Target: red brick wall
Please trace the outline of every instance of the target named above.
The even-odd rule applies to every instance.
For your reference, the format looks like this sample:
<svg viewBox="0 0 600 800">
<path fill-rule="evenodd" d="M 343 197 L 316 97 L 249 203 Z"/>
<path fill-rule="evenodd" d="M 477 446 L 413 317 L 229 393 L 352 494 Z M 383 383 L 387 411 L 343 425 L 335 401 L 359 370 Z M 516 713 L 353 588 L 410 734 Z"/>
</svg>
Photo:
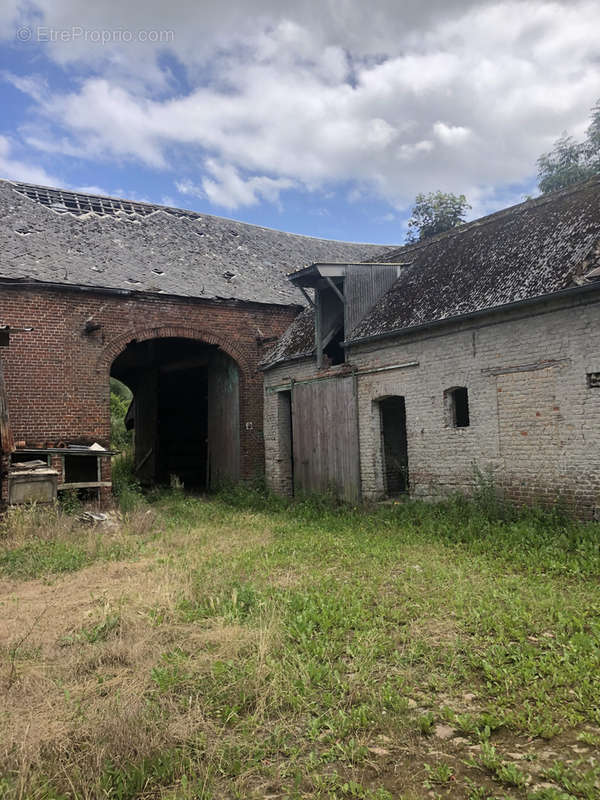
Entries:
<svg viewBox="0 0 600 800">
<path fill-rule="evenodd" d="M 92 291 L 1 288 L 0 292 L 0 323 L 18 327 L 32 326 L 33 332 L 11 335 L 10 345 L 0 353 L 4 365 L 11 420 L 15 441 L 24 440 L 28 446 L 40 447 L 61 442 L 109 445 L 110 427 L 109 394 L 109 373 L 112 362 L 130 341 L 172 336 L 194 338 L 219 346 L 237 362 L 240 372 L 241 476 L 246 480 L 264 471 L 262 374 L 257 367 L 270 343 L 264 339 L 281 335 L 297 312 L 294 308 L 235 302 L 198 301 L 168 297 L 125 296 Z M 88 335 L 84 325 L 89 318 L 101 327 Z"/>
</svg>

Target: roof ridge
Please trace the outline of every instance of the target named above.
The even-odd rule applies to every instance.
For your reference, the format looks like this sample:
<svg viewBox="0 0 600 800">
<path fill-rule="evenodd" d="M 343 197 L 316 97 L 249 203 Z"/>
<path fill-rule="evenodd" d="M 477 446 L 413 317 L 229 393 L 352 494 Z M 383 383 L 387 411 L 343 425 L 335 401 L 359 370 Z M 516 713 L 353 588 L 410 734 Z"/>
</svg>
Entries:
<svg viewBox="0 0 600 800">
<path fill-rule="evenodd" d="M 451 238 L 462 234 L 474 228 L 488 224 L 516 212 L 524 211 L 531 208 L 542 206 L 558 198 L 579 192 L 594 183 L 600 183 L 600 173 L 587 180 L 562 189 L 540 195 L 507 207 L 467 222 L 418 242 L 405 244 L 392 251 L 392 254 L 403 252 L 414 252 L 425 248 L 445 238 Z M 363 263 L 371 263 L 370 260 Z"/>
</svg>

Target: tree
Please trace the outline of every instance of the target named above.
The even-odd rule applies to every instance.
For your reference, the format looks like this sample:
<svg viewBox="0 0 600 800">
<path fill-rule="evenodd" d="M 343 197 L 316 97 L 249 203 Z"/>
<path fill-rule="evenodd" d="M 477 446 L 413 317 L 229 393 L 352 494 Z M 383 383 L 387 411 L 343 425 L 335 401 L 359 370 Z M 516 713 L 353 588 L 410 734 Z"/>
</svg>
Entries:
<svg viewBox="0 0 600 800">
<path fill-rule="evenodd" d="M 538 173 L 538 185 L 541 192 L 546 193 L 567 187 L 588 179 L 595 175 L 600 173 L 600 100 L 591 110 L 591 120 L 586 132 L 585 139 L 580 143 L 565 133 L 557 139 L 551 151 L 541 154 L 537 161 Z"/>
<path fill-rule="evenodd" d="M 464 222 L 466 213 L 471 207 L 464 194 L 459 195 L 437 191 L 426 194 L 420 193 L 416 196 L 411 218 L 408 223 L 408 231 L 406 239 L 407 243 L 413 243 L 449 230 Z"/>
</svg>

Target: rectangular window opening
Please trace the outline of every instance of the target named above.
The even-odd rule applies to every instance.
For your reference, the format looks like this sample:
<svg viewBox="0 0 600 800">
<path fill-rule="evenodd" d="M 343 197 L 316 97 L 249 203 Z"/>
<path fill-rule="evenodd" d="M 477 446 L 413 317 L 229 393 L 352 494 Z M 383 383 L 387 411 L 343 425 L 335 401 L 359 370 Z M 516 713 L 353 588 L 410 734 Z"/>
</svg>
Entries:
<svg viewBox="0 0 600 800">
<path fill-rule="evenodd" d="M 449 424 L 453 427 L 460 428 L 470 427 L 470 421 L 468 391 L 466 387 L 455 387 L 445 392 Z"/>
<path fill-rule="evenodd" d="M 92 456 L 70 455 L 65 455 L 64 460 L 64 467 L 65 471 L 64 480 L 65 483 L 83 483 L 96 482 L 99 480 L 98 475 L 98 459 Z"/>
</svg>

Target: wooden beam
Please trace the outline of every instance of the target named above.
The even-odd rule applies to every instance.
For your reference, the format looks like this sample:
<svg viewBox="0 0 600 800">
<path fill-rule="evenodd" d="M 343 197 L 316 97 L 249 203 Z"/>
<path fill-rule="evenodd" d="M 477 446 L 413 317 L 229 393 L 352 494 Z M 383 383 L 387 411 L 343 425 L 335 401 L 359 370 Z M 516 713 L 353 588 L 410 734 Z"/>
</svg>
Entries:
<svg viewBox="0 0 600 800">
<path fill-rule="evenodd" d="M 138 472 L 148 460 L 152 454 L 153 452 L 153 448 L 151 447 L 146 453 L 137 465 L 134 466 L 134 472 Z"/>
<path fill-rule="evenodd" d="M 336 318 L 332 326 L 327 334 L 323 337 L 322 342 L 322 347 L 325 348 L 330 342 L 337 332 L 342 328 L 344 320 L 343 314 L 339 314 Z"/>
<path fill-rule="evenodd" d="M 57 489 L 60 490 L 74 489 L 97 488 L 108 488 L 112 487 L 112 481 L 96 481 L 94 482 L 79 482 L 65 483 L 58 485 Z"/>
<path fill-rule="evenodd" d="M 13 452 L 15 448 L 10 422 L 7 397 L 2 364 L 0 361 L 0 450 L 5 454 L 9 454 Z"/>
<path fill-rule="evenodd" d="M 330 287 L 336 294 L 340 300 L 344 304 L 345 302 L 345 298 L 342 292 L 338 288 L 331 278 L 327 275 L 325 278 Z"/>
<path fill-rule="evenodd" d="M 300 289 L 302 293 L 310 305 L 313 309 L 315 308 L 315 304 L 313 300 L 304 288 L 305 287 L 299 286 Z"/>
<path fill-rule="evenodd" d="M 322 320 L 321 321 L 322 311 L 322 304 L 320 298 L 320 293 L 317 291 L 315 295 L 316 304 L 315 311 L 315 340 L 317 360 L 317 365 L 318 369 L 321 369 L 323 365 L 323 346 L 321 338 Z"/>
</svg>

